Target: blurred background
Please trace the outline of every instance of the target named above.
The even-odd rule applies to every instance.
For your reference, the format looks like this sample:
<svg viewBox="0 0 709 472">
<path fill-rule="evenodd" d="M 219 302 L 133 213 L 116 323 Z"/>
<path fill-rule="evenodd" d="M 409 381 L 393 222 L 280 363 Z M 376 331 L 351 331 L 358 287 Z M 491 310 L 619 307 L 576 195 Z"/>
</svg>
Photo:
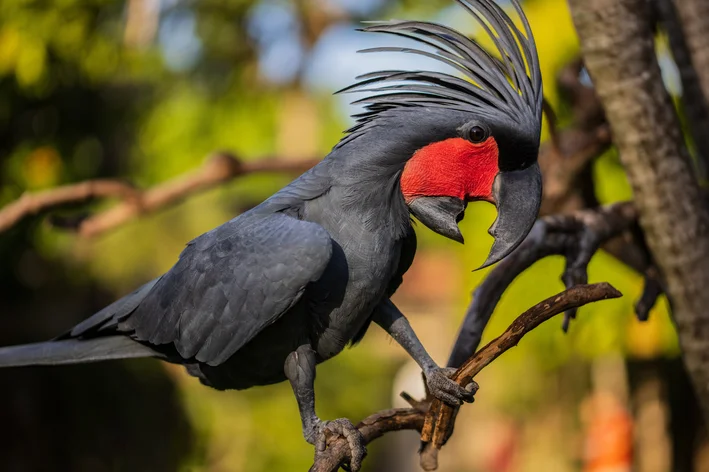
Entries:
<svg viewBox="0 0 709 472">
<path fill-rule="evenodd" d="M 352 96 L 333 96 L 333 92 L 351 83 L 358 74 L 384 68 L 440 69 L 440 64 L 398 54 L 356 55 L 358 48 L 404 43 L 393 38 L 355 31 L 364 19 L 426 19 L 445 23 L 469 34 L 478 33 L 470 17 L 450 0 L 1 0 L 0 5 L 0 207 L 24 193 L 100 177 L 120 177 L 145 188 L 195 170 L 214 150 L 229 150 L 245 161 L 271 157 L 294 162 L 323 158 L 352 122 Z M 561 332 L 561 318 L 545 324 L 481 374 L 477 401 L 460 414 L 454 437 L 441 455 L 441 471 L 631 471 L 653 472 L 709 470 L 694 401 L 678 357 L 678 344 L 663 298 L 646 323 L 636 322 L 632 305 L 641 294 L 642 278 L 609 256 L 599 252 L 590 266 L 590 281 L 611 281 L 626 297 L 583 308 L 567 335 Z M 295 401 L 288 383 L 241 392 L 217 392 L 204 387 L 179 368 L 146 359 L 81 366 L 0 371 L 0 471 L 301 471 L 312 463 L 313 448 L 303 440 Z M 111 205 L 111 200 L 67 209 L 48 218 L 29 218 L 0 235 L 0 345 L 33 342 L 53 337 L 135 287 L 170 268 L 186 242 L 266 198 L 294 176 L 273 173 L 243 177 L 193 197 L 180 204 L 92 238 L 81 238 L 60 226 Z M 460 246 L 419 227 L 419 255 L 395 298 L 436 360 L 444 364 L 473 290 L 486 273 L 470 271 L 481 263 L 492 241 L 486 232 L 495 217 L 493 206 L 473 203 L 462 226 L 468 244 Z M 372 329 L 361 344 L 319 367 L 316 388 L 319 415 L 324 418 L 350 417 L 355 422 L 374 411 L 400 404 L 399 391 L 423 395 L 419 369 L 382 330 Z M 558 71 L 578 56 L 578 45 L 565 0 L 525 0 L 523 4 L 536 35 L 547 94 L 563 125 L 570 113 L 554 84 Z M 562 258 L 548 258 L 534 265 L 507 290 L 485 334 L 488 341 L 528 307 L 561 290 Z M 418 471 L 417 434 L 403 431 L 373 443 L 364 467 L 369 471 Z M 629 199 L 632 194 L 617 156 L 611 151 L 595 162 L 596 196 L 602 204 Z M 658 48 L 667 86 L 676 97 L 680 94 L 676 70 L 659 39 Z"/>
</svg>

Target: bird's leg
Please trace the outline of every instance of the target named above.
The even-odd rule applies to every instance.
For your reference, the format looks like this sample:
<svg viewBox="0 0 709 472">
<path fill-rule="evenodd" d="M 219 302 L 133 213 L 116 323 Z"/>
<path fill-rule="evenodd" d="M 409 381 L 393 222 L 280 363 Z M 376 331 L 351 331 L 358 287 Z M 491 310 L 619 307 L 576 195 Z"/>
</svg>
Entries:
<svg viewBox="0 0 709 472">
<path fill-rule="evenodd" d="M 459 406 L 464 402 L 472 402 L 478 387 L 474 381 L 465 389 L 450 379 L 456 369 L 439 367 L 424 348 L 405 316 L 400 311 L 388 298 L 378 306 L 373 315 L 373 320 L 392 336 L 409 354 L 423 370 L 430 393 L 443 402 L 452 406 Z"/>
<path fill-rule="evenodd" d="M 366 449 L 363 437 L 357 428 L 348 419 L 343 418 L 332 421 L 323 421 L 315 414 L 315 402 L 314 385 L 316 370 L 316 358 L 315 353 L 309 345 L 303 345 L 287 357 L 284 368 L 286 376 L 289 380 L 295 394 L 302 422 L 303 434 L 307 442 L 316 446 L 316 456 L 326 450 L 328 436 L 335 435 L 340 435 L 348 441 L 350 448 L 350 470 L 354 472 L 358 471 L 366 454 Z"/>
</svg>

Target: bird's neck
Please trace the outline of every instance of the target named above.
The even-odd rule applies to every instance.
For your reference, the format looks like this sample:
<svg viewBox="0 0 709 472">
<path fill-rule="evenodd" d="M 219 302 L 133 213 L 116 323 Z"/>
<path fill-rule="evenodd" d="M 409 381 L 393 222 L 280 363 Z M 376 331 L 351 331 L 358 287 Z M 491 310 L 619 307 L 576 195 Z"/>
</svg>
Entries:
<svg viewBox="0 0 709 472">
<path fill-rule="evenodd" d="M 400 189 L 399 175 L 395 174 L 378 180 L 370 180 L 351 185 L 345 189 L 344 195 L 343 206 L 347 209 L 354 212 L 361 220 L 364 226 L 371 231 L 386 232 L 390 233 L 393 239 L 402 239 L 411 229 L 410 213 Z"/>
<path fill-rule="evenodd" d="M 407 234 L 411 226 L 410 219 L 410 213 L 400 189 L 400 170 L 393 168 L 379 168 L 365 164 L 358 166 L 352 166 L 353 161 L 349 161 L 346 165 L 332 165 L 332 186 L 327 197 L 332 198 L 341 212 L 343 218 L 359 223 L 365 229 L 371 232 L 388 233 L 394 241 L 400 239 Z"/>
</svg>

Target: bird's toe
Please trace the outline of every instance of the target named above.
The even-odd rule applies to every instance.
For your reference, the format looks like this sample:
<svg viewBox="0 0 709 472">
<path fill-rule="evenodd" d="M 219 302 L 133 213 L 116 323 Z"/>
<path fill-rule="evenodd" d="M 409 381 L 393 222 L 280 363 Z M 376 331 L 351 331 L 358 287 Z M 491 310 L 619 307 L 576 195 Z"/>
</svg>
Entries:
<svg viewBox="0 0 709 472">
<path fill-rule="evenodd" d="M 359 471 L 363 460 L 367 453 L 364 438 L 357 428 L 353 425 L 351 421 L 345 418 L 341 418 L 335 420 L 322 422 L 316 442 L 316 448 L 317 454 L 324 452 L 327 446 L 328 438 L 340 436 L 344 438 L 348 443 L 350 451 L 349 458 L 349 465 L 348 469 L 353 472 Z"/>
<path fill-rule="evenodd" d="M 470 403 L 474 401 L 474 396 L 478 389 L 478 384 L 472 381 L 468 386 L 463 387 L 451 379 L 455 369 L 447 368 L 436 368 L 426 373 L 426 380 L 429 391 L 436 398 L 451 406 L 458 407 L 464 402 Z"/>
</svg>

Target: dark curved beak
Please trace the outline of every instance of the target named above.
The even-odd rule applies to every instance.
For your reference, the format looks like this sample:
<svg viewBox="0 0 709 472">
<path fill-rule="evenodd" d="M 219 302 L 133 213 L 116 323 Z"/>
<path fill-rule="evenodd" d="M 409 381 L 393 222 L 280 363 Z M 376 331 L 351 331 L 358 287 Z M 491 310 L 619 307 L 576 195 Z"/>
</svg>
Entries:
<svg viewBox="0 0 709 472">
<path fill-rule="evenodd" d="M 434 231 L 442 235 L 463 244 L 464 240 L 457 223 L 463 219 L 466 206 L 466 202 L 462 200 L 452 197 L 418 197 L 409 204 L 409 208 L 412 214 L 422 223 Z"/>
<path fill-rule="evenodd" d="M 493 196 L 498 214 L 497 218 L 489 230 L 489 233 L 495 240 L 487 259 L 479 269 L 487 267 L 503 259 L 519 246 L 526 237 L 537 219 L 542 197 L 542 179 L 539 165 L 536 163 L 526 169 L 517 171 L 502 171 L 497 175 L 493 184 Z"/>
</svg>

